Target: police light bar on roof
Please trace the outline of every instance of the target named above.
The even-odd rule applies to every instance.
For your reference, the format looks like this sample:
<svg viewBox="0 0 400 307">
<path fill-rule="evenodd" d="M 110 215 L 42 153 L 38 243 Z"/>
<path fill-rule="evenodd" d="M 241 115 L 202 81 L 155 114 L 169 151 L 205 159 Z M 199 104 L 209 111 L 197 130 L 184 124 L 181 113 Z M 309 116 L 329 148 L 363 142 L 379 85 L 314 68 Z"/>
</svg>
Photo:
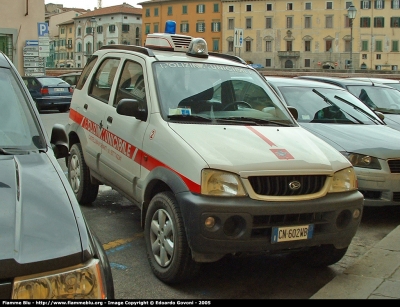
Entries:
<svg viewBox="0 0 400 307">
<path fill-rule="evenodd" d="M 160 50 L 171 51 L 185 52 L 190 55 L 201 57 L 208 57 L 208 52 L 207 45 L 205 40 L 200 38 L 193 39 L 191 36 L 176 34 L 176 21 L 167 20 L 165 28 L 165 33 L 155 33 L 147 35 L 145 43 L 145 47 L 152 49 L 156 49 Z"/>
</svg>

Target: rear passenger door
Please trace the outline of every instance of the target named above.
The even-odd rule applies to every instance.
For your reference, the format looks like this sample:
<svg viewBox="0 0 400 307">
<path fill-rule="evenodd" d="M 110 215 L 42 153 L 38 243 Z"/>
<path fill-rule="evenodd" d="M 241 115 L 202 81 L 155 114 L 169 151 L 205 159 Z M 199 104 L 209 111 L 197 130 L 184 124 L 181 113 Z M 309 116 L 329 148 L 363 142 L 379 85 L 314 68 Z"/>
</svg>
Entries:
<svg viewBox="0 0 400 307">
<path fill-rule="evenodd" d="M 137 119 L 133 117 L 120 115 L 116 111 L 116 106 L 121 99 L 134 99 L 139 101 L 141 108 L 145 109 L 149 112 L 147 103 L 148 91 L 147 81 L 144 61 L 141 58 L 132 56 L 127 59 L 121 60 L 120 67 L 114 79 L 114 85 L 109 104 L 105 110 L 104 123 L 105 134 L 103 136 L 103 147 L 100 166 L 102 175 L 108 180 L 115 183 L 124 192 L 137 199 L 135 184 L 140 177 L 140 167 L 143 137 L 148 124 L 147 120 L 143 121 Z"/>
</svg>

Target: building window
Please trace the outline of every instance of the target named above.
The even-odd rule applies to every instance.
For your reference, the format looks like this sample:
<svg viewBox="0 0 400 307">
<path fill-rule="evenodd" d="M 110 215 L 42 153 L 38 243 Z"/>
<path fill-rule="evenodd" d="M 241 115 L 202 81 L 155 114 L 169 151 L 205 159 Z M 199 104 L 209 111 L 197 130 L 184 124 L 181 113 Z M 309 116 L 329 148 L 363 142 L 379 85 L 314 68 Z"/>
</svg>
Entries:
<svg viewBox="0 0 400 307">
<path fill-rule="evenodd" d="M 368 51 L 368 47 L 369 43 L 367 40 L 363 40 L 361 43 L 361 51 Z"/>
<path fill-rule="evenodd" d="M 248 4 L 246 6 L 246 12 L 251 12 L 252 10 L 252 6 Z"/>
<path fill-rule="evenodd" d="M 293 51 L 292 41 L 286 41 L 286 51 Z"/>
<path fill-rule="evenodd" d="M 158 33 L 159 31 L 159 25 L 158 24 L 154 24 L 154 33 Z"/>
<path fill-rule="evenodd" d="M 370 17 L 361 17 L 360 20 L 360 27 L 363 28 L 369 28 L 370 26 Z"/>
<path fill-rule="evenodd" d="M 188 10 L 187 5 L 183 5 L 182 8 L 182 14 L 188 14 Z"/>
<path fill-rule="evenodd" d="M 305 23 L 304 27 L 307 28 L 312 28 L 311 20 L 311 16 L 305 16 L 304 20 L 305 22 Z"/>
<path fill-rule="evenodd" d="M 60 30 L 61 34 L 65 34 L 65 29 L 63 26 Z"/>
<path fill-rule="evenodd" d="M 185 22 L 182 22 L 181 25 L 180 29 L 181 33 L 188 33 L 189 31 L 189 23 Z"/>
<path fill-rule="evenodd" d="M 271 3 L 267 3 L 266 6 L 266 11 L 272 11 L 272 4 Z"/>
<path fill-rule="evenodd" d="M 77 52 L 82 52 L 82 44 L 79 42 L 77 45 Z"/>
<path fill-rule="evenodd" d="M 362 54 L 362 59 L 367 59 L 367 54 Z"/>
<path fill-rule="evenodd" d="M 205 6 L 204 4 L 200 4 L 196 6 L 196 12 L 200 14 L 204 14 L 205 12 Z"/>
<path fill-rule="evenodd" d="M 353 4 L 351 3 L 353 2 L 349 1 L 345 3 L 345 6 L 346 10 Z"/>
<path fill-rule="evenodd" d="M 150 24 L 146 24 L 145 27 L 145 34 L 149 34 L 150 32 Z"/>
<path fill-rule="evenodd" d="M 265 65 L 266 64 L 265 66 L 268 67 L 272 67 L 272 59 L 266 59 Z"/>
<path fill-rule="evenodd" d="M 159 9 L 158 8 L 154 8 L 154 16 L 158 16 L 159 14 Z"/>
<path fill-rule="evenodd" d="M 286 19 L 286 28 L 293 28 L 293 17 L 291 16 L 287 16 Z"/>
<path fill-rule="evenodd" d="M 398 65 L 392 65 L 392 70 L 397 71 L 398 69 Z"/>
<path fill-rule="evenodd" d="M 370 0 L 362 0 L 361 3 L 361 9 L 370 9 Z"/>
<path fill-rule="evenodd" d="M 272 27 L 272 17 L 266 17 L 266 27 L 267 29 L 271 29 Z"/>
<path fill-rule="evenodd" d="M 229 18 L 228 21 L 228 30 L 233 30 L 234 28 L 234 20 L 233 18 Z"/>
<path fill-rule="evenodd" d="M 232 41 L 228 41 L 228 52 L 233 52 L 234 44 L 234 42 Z"/>
<path fill-rule="evenodd" d="M 311 60 L 309 59 L 305 59 L 304 62 L 304 67 L 311 67 Z"/>
<path fill-rule="evenodd" d="M 148 7 L 145 11 L 145 15 L 146 17 L 150 17 L 150 10 Z"/>
<path fill-rule="evenodd" d="M 381 70 L 381 65 L 375 65 L 375 70 Z"/>
<path fill-rule="evenodd" d="M 391 3 L 391 8 L 394 9 L 399 9 L 400 7 L 400 0 L 392 0 Z"/>
<path fill-rule="evenodd" d="M 303 43 L 305 43 L 305 47 L 304 51 L 309 51 L 307 52 L 311 51 L 311 41 L 308 40 Z"/>
<path fill-rule="evenodd" d="M 245 22 L 246 24 L 246 29 L 251 29 L 252 27 L 252 18 L 246 18 Z"/>
<path fill-rule="evenodd" d="M 379 60 L 381 59 L 381 54 L 376 54 L 376 59 Z"/>
<path fill-rule="evenodd" d="M 333 40 L 326 40 L 325 43 L 325 50 L 326 52 L 330 52 L 331 49 L 333 44 Z"/>
<path fill-rule="evenodd" d="M 213 12 L 215 12 L 215 13 L 219 12 L 219 4 L 217 3 L 216 2 L 213 6 Z"/>
<path fill-rule="evenodd" d="M 234 6 L 233 5 L 229 5 L 228 8 L 228 12 L 234 12 Z"/>
<path fill-rule="evenodd" d="M 311 2 L 306 2 L 305 5 L 305 10 L 311 10 L 312 9 L 312 5 Z"/>
<path fill-rule="evenodd" d="M 375 44 L 375 51 L 378 52 L 382 52 L 382 41 L 376 41 Z"/>
<path fill-rule="evenodd" d="M 390 51 L 394 52 L 398 52 L 399 50 L 399 41 L 395 40 L 393 41 L 392 42 L 392 50 Z"/>
<path fill-rule="evenodd" d="M 325 27 L 328 28 L 333 28 L 333 16 L 326 16 L 325 19 Z"/>
<path fill-rule="evenodd" d="M 272 41 L 266 41 L 266 50 L 264 51 L 268 52 L 272 52 Z"/>
<path fill-rule="evenodd" d="M 127 33 L 125 32 L 129 32 L 130 26 L 129 24 L 123 24 L 122 27 L 122 32 Z"/>
<path fill-rule="evenodd" d="M 399 27 L 400 23 L 400 17 L 391 17 L 390 21 L 390 25 L 392 28 L 396 28 Z"/>
<path fill-rule="evenodd" d="M 293 10 L 293 3 L 287 3 L 286 8 L 286 10 Z"/>
<path fill-rule="evenodd" d="M 351 46 L 351 40 L 349 39 L 350 40 L 345 40 L 345 50 L 343 51 L 347 52 L 350 52 Z"/>
<path fill-rule="evenodd" d="M 326 9 L 333 9 L 333 2 L 327 2 L 326 5 Z"/>
<path fill-rule="evenodd" d="M 69 33 L 72 33 L 72 27 L 69 27 Z"/>
<path fill-rule="evenodd" d="M 97 30 L 96 28 L 97 33 L 101 34 L 102 32 L 103 34 L 103 26 L 97 26 Z"/>
<path fill-rule="evenodd" d="M 77 30 L 77 36 L 81 36 L 81 29 L 80 26 Z"/>
<path fill-rule="evenodd" d="M 252 41 L 248 40 L 246 41 L 245 42 L 245 51 L 247 52 L 251 52 L 251 42 Z"/>
<path fill-rule="evenodd" d="M 214 52 L 218 52 L 219 50 L 219 40 L 215 39 L 213 41 L 213 50 Z"/>
<path fill-rule="evenodd" d="M 383 28 L 384 26 L 384 17 L 374 17 L 374 27 L 377 28 Z"/>
<path fill-rule="evenodd" d="M 221 28 L 221 23 L 219 22 L 212 22 L 211 25 L 212 32 L 220 32 Z"/>
<path fill-rule="evenodd" d="M 169 16 L 173 14 L 173 9 L 170 5 L 167 9 L 167 15 L 169 15 Z"/>
<path fill-rule="evenodd" d="M 200 22 L 196 23 L 196 32 L 205 32 L 205 23 L 203 22 Z"/>
<path fill-rule="evenodd" d="M 375 9 L 384 9 L 384 0 L 376 0 L 374 1 Z"/>
</svg>

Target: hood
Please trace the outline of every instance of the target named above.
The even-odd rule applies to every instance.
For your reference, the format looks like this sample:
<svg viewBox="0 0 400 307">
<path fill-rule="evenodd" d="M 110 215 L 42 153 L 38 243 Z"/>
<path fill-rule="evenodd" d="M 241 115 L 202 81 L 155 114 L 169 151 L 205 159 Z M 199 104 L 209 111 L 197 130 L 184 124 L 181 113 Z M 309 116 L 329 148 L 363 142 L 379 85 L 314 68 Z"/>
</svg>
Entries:
<svg viewBox="0 0 400 307">
<path fill-rule="evenodd" d="M 357 124 L 351 125 L 310 123 L 302 123 L 301 126 L 330 144 L 338 150 L 343 151 L 368 155 L 383 159 L 392 158 L 400 158 L 400 131 L 395 130 L 387 126 L 381 125 L 362 125 Z"/>
<path fill-rule="evenodd" d="M 243 126 L 233 125 L 199 125 L 190 130 L 186 124 L 170 123 L 171 128 L 193 148 L 211 168 L 217 168 L 238 173 L 251 172 L 258 172 L 283 171 L 290 170 L 299 174 L 308 174 L 312 172 L 332 172 L 350 166 L 348 160 L 328 144 L 304 129 L 300 127 Z"/>
<path fill-rule="evenodd" d="M 32 154 L 14 156 L 10 155 L 0 155 L 0 195 L 1 203 L 0 226 L 0 268 L 5 264 L 15 266 L 15 271 L 25 264 L 53 259 L 65 258 L 71 254 L 82 255 L 82 246 L 76 218 L 70 200 L 60 176 L 65 176 L 61 171 L 56 169 L 53 164 L 55 159 L 51 160 L 46 153 L 30 153 Z M 8 266 L 9 272 L 13 269 Z"/>
<path fill-rule="evenodd" d="M 400 114 L 386 114 L 385 112 L 384 117 L 385 115 L 384 121 L 387 125 L 388 126 L 394 129 L 399 130 L 400 130 Z"/>
</svg>

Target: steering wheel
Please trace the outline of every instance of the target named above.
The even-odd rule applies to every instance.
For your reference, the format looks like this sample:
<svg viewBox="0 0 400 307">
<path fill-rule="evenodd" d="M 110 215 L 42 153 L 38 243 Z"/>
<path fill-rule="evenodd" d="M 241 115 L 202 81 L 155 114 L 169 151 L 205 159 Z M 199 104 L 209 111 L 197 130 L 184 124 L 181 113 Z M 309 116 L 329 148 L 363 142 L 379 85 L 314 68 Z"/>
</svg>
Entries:
<svg viewBox="0 0 400 307">
<path fill-rule="evenodd" d="M 252 107 L 248 102 L 244 101 L 237 101 L 229 103 L 221 110 L 223 111 L 228 109 L 231 108 L 233 109 L 234 106 L 237 106 L 241 105 L 245 106 L 249 108 L 253 108 Z"/>
</svg>

